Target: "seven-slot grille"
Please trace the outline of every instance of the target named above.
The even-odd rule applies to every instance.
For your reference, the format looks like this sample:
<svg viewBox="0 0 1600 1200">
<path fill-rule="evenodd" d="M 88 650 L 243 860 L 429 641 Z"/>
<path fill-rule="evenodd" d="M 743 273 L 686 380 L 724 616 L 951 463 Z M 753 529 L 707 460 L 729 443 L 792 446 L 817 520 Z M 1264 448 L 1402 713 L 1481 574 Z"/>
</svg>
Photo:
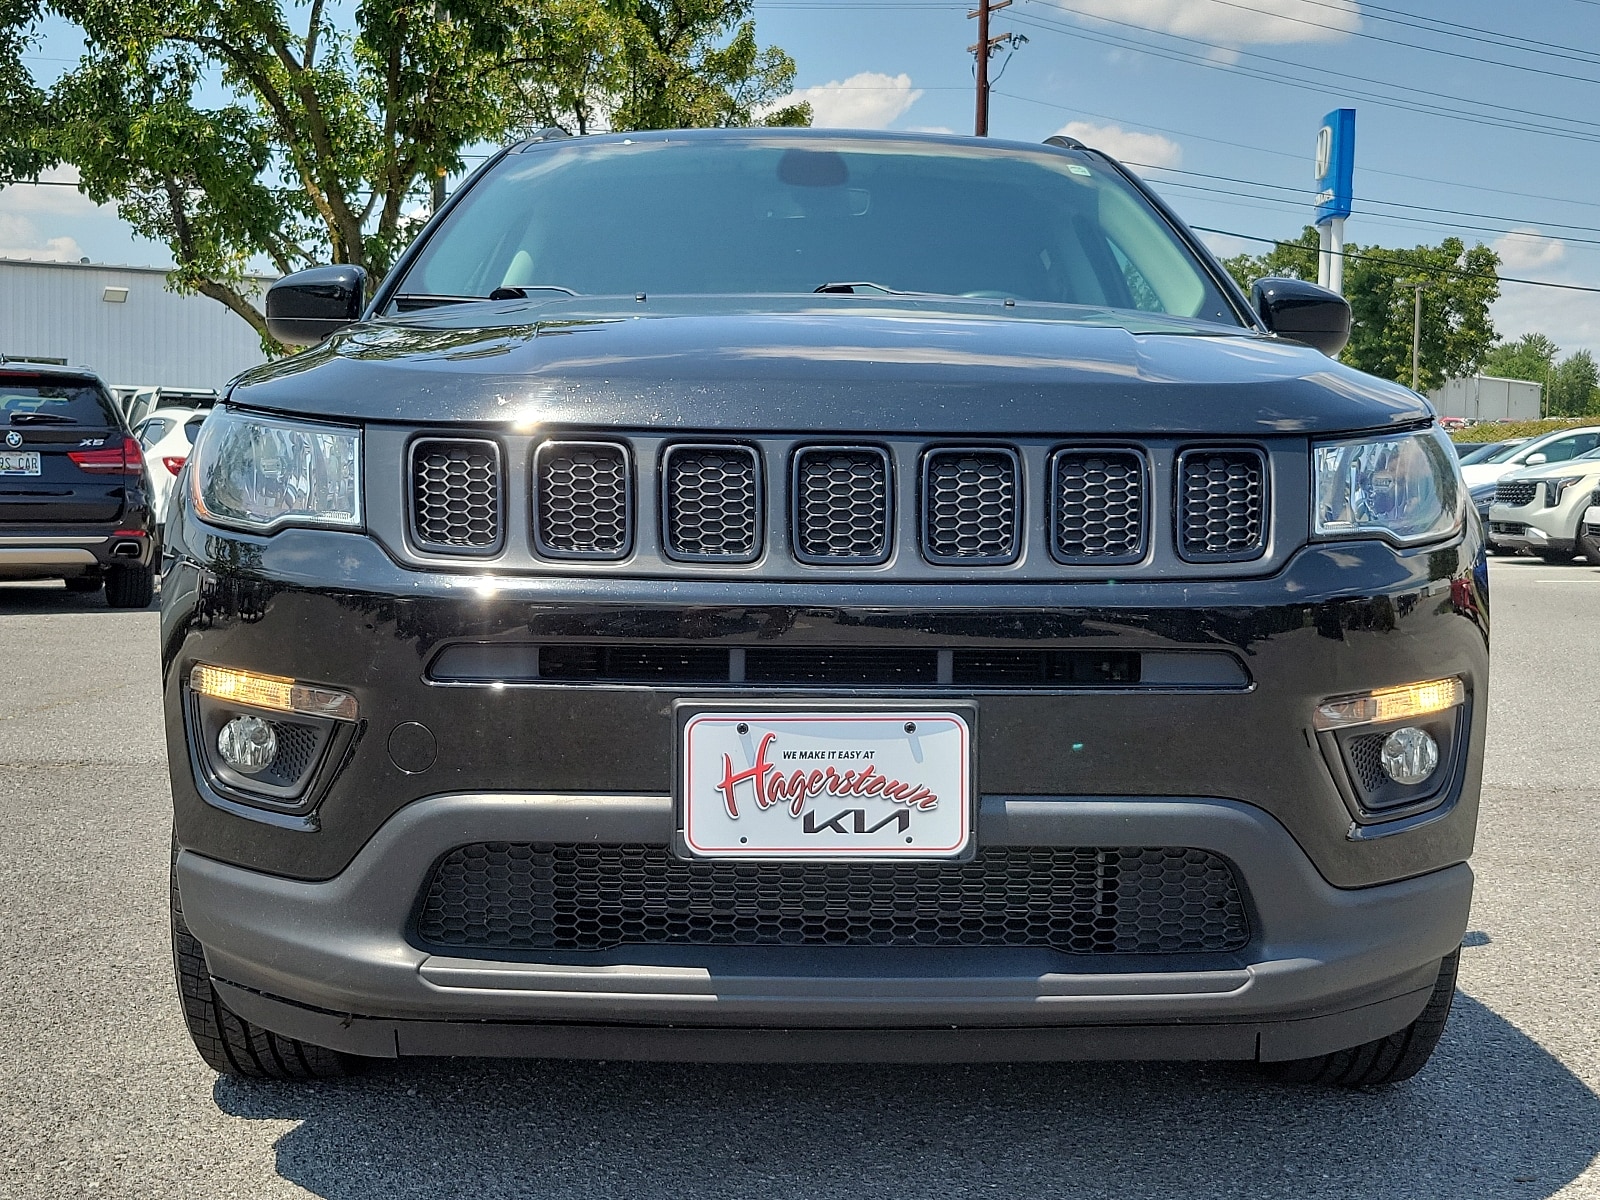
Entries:
<svg viewBox="0 0 1600 1200">
<path fill-rule="evenodd" d="M 420 548 L 435 552 L 461 554 L 492 554 L 498 550 L 502 541 L 501 469 L 499 444 L 488 440 L 427 438 L 415 442 L 411 449 L 411 515 L 414 539 Z"/>
<path fill-rule="evenodd" d="M 1052 551 L 1059 560 L 1068 564 L 1131 563 L 1144 558 L 1146 537 L 1145 466 L 1142 455 L 1130 449 L 1063 450 L 1052 458 Z"/>
<path fill-rule="evenodd" d="M 1538 484 L 1534 481 L 1502 481 L 1498 483 L 1495 495 L 1495 502 L 1518 508 L 1530 504 L 1534 499 Z"/>
<path fill-rule="evenodd" d="M 750 447 L 725 445 L 678 445 L 665 451 L 662 490 L 666 550 L 671 557 L 693 561 L 749 562 L 758 556 L 760 544 L 761 506 L 761 476 L 757 454 Z"/>
<path fill-rule="evenodd" d="M 627 448 L 614 442 L 548 441 L 541 444 L 534 455 L 534 538 L 539 553 L 548 557 L 567 558 L 616 559 L 625 557 L 631 544 L 631 474 Z"/>
<path fill-rule="evenodd" d="M 1006 563 L 1016 558 L 1019 545 L 1018 461 L 1014 452 L 1002 449 L 940 449 L 929 452 L 924 467 L 924 492 L 923 535 L 925 556 L 934 563 Z"/>
<path fill-rule="evenodd" d="M 796 454 L 793 476 L 794 544 L 797 558 L 808 563 L 865 564 L 883 562 L 889 555 L 892 507 L 888 453 L 876 447 L 811 447 Z"/>
<path fill-rule="evenodd" d="M 1259 451 L 1243 448 L 1189 450 L 1179 457 L 1178 534 L 1181 554 L 1191 560 L 1238 561 L 1259 557 L 1265 551 L 1267 483 L 1264 458 Z"/>
<path fill-rule="evenodd" d="M 1177 847 L 1134 848 L 982 847 L 971 862 L 866 863 L 732 862 L 678 859 L 663 845 L 499 843 L 465 845 L 443 858 L 425 892 L 415 931 L 424 945 L 471 953 L 548 950 L 581 951 L 640 945 L 1049 947 L 1074 954 L 1225 953 L 1245 946 L 1250 935 L 1242 891 L 1229 864 L 1207 851 Z"/>
<path fill-rule="evenodd" d="M 750 564 L 766 554 L 767 506 L 788 510 L 793 558 L 809 564 L 852 566 L 886 563 L 895 551 L 895 471 L 889 451 L 873 445 L 805 445 L 793 450 L 785 489 L 770 489 L 762 468 L 778 450 L 732 442 L 668 444 L 653 475 L 660 553 L 685 563 Z M 1023 554 L 1030 493 L 1041 492 L 1045 540 L 1038 548 L 1066 566 L 1138 565 L 1151 552 L 1153 469 L 1145 450 L 1132 447 L 1064 447 L 1024 472 L 1022 457 L 1011 447 L 934 447 L 925 450 L 918 466 L 921 556 L 938 567 L 1014 564 Z M 625 442 L 575 439 L 543 441 L 531 454 L 531 531 L 534 553 L 543 558 L 621 560 L 635 551 L 635 462 Z M 423 436 L 409 446 L 408 510 L 412 544 L 429 555 L 499 555 L 506 542 L 506 469 L 500 444 L 490 439 Z M 1267 456 L 1252 447 L 1192 448 L 1175 456 L 1173 534 L 1180 558 L 1190 562 L 1247 562 L 1265 554 L 1269 526 Z M 1512 487 L 1535 489 L 1533 483 L 1500 484 L 1500 501 Z"/>
</svg>

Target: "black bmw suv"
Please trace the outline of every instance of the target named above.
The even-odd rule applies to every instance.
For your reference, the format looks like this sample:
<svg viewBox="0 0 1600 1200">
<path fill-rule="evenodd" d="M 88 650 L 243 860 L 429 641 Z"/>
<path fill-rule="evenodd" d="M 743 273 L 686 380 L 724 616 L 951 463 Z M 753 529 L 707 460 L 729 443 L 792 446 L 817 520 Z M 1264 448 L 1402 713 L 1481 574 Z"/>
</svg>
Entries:
<svg viewBox="0 0 1600 1200">
<path fill-rule="evenodd" d="M 64 579 L 68 591 L 92 593 L 104 586 L 108 604 L 115 608 L 145 608 L 152 602 L 155 567 L 153 528 L 143 454 L 105 385 L 92 372 L 0 358 L 0 580 Z"/>
<path fill-rule="evenodd" d="M 316 347 L 241 376 L 202 431 L 168 520 L 163 597 L 164 698 L 176 815 L 172 930 L 184 1011 L 200 1052 L 218 1071 L 312 1077 L 371 1058 L 437 1054 L 773 1060 L 1200 1058 L 1264 1061 L 1302 1079 L 1364 1085 L 1407 1078 L 1424 1064 L 1445 1025 L 1468 908 L 1489 667 L 1485 557 L 1452 451 L 1421 397 L 1331 360 L 1350 329 L 1343 300 L 1299 281 L 1263 281 L 1248 300 L 1183 224 L 1112 158 L 1061 139 L 1044 147 L 925 136 L 750 130 L 536 139 L 501 152 L 451 198 L 373 294 L 349 266 L 287 277 L 267 297 L 273 331 Z"/>
</svg>

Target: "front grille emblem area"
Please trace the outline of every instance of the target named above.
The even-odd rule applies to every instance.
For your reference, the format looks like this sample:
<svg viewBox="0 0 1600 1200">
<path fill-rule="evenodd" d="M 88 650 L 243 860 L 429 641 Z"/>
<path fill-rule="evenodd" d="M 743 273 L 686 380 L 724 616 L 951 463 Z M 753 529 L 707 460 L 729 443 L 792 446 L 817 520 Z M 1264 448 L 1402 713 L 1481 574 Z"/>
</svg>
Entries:
<svg viewBox="0 0 1600 1200">
<path fill-rule="evenodd" d="M 630 457 L 627 447 L 619 443 L 594 441 L 547 441 L 539 445 L 534 454 L 533 517 L 535 548 L 540 555 L 552 558 L 591 559 L 622 559 L 630 552 L 632 539 L 632 486 Z"/>
<path fill-rule="evenodd" d="M 666 553 L 674 559 L 696 562 L 749 563 L 760 555 L 763 506 L 760 458 L 751 447 L 728 444 L 673 445 L 664 452 L 662 472 L 662 502 Z"/>
<path fill-rule="evenodd" d="M 886 562 L 891 548 L 892 511 L 890 462 L 887 452 L 874 446 L 805 447 L 794 458 L 792 502 L 795 558 L 809 564 L 866 565 Z"/>
<path fill-rule="evenodd" d="M 941 564 L 1002 564 L 1014 561 L 1018 554 L 1020 514 L 1017 455 L 1011 450 L 986 448 L 952 448 L 930 451 L 925 460 L 923 486 L 923 535 L 925 555 L 930 562 Z"/>
<path fill-rule="evenodd" d="M 499 552 L 503 541 L 502 469 L 500 447 L 494 440 L 425 438 L 411 444 L 411 536 L 418 548 L 430 553 L 489 556 Z"/>
</svg>

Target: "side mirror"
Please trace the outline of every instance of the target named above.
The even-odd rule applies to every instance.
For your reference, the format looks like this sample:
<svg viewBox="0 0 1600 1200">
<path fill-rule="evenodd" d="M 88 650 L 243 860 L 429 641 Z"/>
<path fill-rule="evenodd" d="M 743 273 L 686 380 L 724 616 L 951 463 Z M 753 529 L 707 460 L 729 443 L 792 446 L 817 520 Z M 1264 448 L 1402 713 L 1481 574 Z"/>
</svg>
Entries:
<svg viewBox="0 0 1600 1200">
<path fill-rule="evenodd" d="M 1541 452 L 1535 452 L 1527 457 L 1524 461 L 1523 465 L 1528 467 L 1544 465 L 1549 461 L 1546 455 Z"/>
<path fill-rule="evenodd" d="M 1252 303 L 1268 330 L 1285 339 L 1312 347 L 1331 357 L 1337 355 L 1349 341 L 1352 317 L 1349 303 L 1335 292 L 1301 280 L 1284 278 L 1269 278 L 1256 281 L 1252 288 Z"/>
<path fill-rule="evenodd" d="M 266 320 L 269 332 L 279 341 L 291 345 L 313 345 L 335 331 L 358 321 L 365 306 L 367 275 L 361 267 L 349 265 L 331 265 L 311 268 L 285 276 L 269 287 L 266 297 Z"/>
</svg>

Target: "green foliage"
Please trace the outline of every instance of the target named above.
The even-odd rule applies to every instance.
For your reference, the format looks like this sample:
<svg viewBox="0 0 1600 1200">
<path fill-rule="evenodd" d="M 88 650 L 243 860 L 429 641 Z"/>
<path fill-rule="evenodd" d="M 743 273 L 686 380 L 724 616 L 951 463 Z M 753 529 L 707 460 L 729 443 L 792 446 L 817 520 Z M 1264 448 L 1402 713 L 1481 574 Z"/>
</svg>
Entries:
<svg viewBox="0 0 1600 1200">
<path fill-rule="evenodd" d="M 1481 369 L 1483 374 L 1503 378 L 1526 380 L 1546 384 L 1560 351 L 1558 346 L 1542 334 L 1534 332 L 1510 342 L 1503 342 L 1492 348 L 1484 358 Z"/>
<path fill-rule="evenodd" d="M 1482 244 L 1467 249 L 1459 238 L 1448 238 L 1437 246 L 1419 246 L 1408 249 L 1346 244 L 1344 291 L 1351 304 L 1353 319 L 1352 337 L 1340 360 L 1364 371 L 1410 384 L 1415 284 L 1424 283 L 1419 385 L 1423 391 L 1440 385 L 1444 380 L 1474 372 L 1497 340 L 1488 309 L 1498 294 L 1498 255 Z M 1226 268 L 1246 290 L 1258 277 L 1283 276 L 1314 280 L 1317 274 L 1318 231 L 1308 226 L 1295 241 L 1277 243 L 1267 255 L 1241 254 L 1225 261 Z"/>
<path fill-rule="evenodd" d="M 426 196 L 445 175 L 464 169 L 464 150 L 553 123 L 581 133 L 590 129 L 749 124 L 793 87 L 794 63 L 782 50 L 757 46 L 749 0 L 368 0 L 335 7 L 323 0 L 52 0 L 51 8 L 83 29 L 89 53 L 53 88 L 48 102 L 53 121 L 41 155 L 78 166 L 85 191 L 98 202 L 112 202 L 138 233 L 167 243 L 177 264 L 171 286 L 215 297 L 252 323 L 275 352 L 247 281 L 247 265 L 264 255 L 283 273 L 318 262 L 352 262 L 381 278 L 425 217 Z M 803 104 L 766 116 L 766 123 L 808 123 Z M 0 31 L 8 8 L 25 0 L 0 0 Z M 0 33 L 0 71 L 7 44 Z"/>
<path fill-rule="evenodd" d="M 35 84 L 22 58 L 33 44 L 42 5 L 34 0 L 0 0 L 0 181 L 28 178 L 52 163 L 42 146 L 42 132 L 50 122 L 45 95 Z"/>
<path fill-rule="evenodd" d="M 1576 423 L 1572 418 L 1501 422 L 1483 422 L 1451 433 L 1452 441 L 1463 443 L 1478 444 L 1520 438 L 1531 438 L 1566 428 Z"/>
<path fill-rule="evenodd" d="M 1557 365 L 1551 374 L 1546 397 L 1546 412 L 1553 416 L 1583 416 L 1600 413 L 1600 373 L 1590 352 L 1586 350 L 1575 353 Z"/>
</svg>

